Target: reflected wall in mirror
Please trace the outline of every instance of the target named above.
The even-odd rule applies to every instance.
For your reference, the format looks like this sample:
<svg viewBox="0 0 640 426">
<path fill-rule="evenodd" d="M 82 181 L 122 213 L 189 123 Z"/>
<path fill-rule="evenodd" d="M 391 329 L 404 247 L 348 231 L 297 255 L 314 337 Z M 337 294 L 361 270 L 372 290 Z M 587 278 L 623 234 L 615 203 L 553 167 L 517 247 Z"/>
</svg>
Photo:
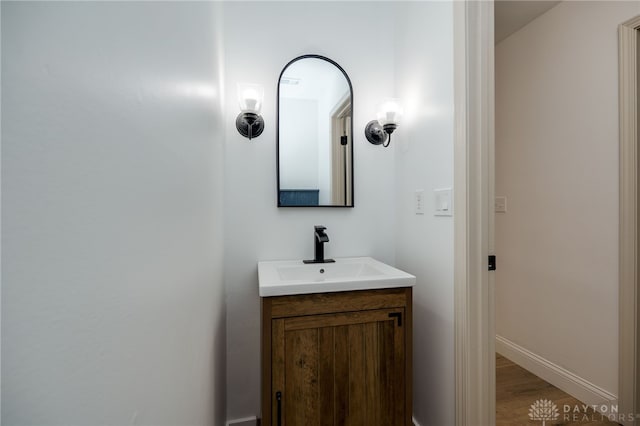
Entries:
<svg viewBox="0 0 640 426">
<path fill-rule="evenodd" d="M 293 60 L 284 67 L 278 82 L 277 162 L 278 180 L 278 207 L 353 207 L 353 145 L 352 141 L 353 93 L 351 83 L 345 71 L 334 61 L 319 55 L 304 55 Z"/>
</svg>

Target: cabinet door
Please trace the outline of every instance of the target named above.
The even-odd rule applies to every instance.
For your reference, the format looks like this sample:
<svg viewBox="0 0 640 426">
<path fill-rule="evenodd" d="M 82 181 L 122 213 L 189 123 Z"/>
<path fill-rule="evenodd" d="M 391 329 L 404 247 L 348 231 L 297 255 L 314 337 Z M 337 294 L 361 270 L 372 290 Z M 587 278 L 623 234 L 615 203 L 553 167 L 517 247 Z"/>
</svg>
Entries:
<svg viewBox="0 0 640 426">
<path fill-rule="evenodd" d="M 355 312 L 297 317 L 272 320 L 272 426 L 279 426 L 377 426 L 403 426 L 410 423 L 405 419 L 405 378 L 404 308 L 395 308 Z"/>
</svg>

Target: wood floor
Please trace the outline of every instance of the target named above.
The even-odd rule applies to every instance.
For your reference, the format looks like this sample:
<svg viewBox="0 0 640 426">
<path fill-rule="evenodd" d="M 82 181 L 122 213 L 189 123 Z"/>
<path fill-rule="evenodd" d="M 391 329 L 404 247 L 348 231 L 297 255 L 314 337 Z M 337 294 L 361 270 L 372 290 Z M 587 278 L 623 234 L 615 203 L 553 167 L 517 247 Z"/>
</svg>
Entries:
<svg viewBox="0 0 640 426">
<path fill-rule="evenodd" d="M 506 358 L 496 354 L 496 426 L 507 426 L 543 424 L 541 420 L 531 420 L 529 416 L 529 410 L 534 403 L 539 400 L 550 400 L 556 405 L 559 415 L 556 420 L 547 420 L 544 425 L 570 425 L 575 426 L 592 425 L 605 425 L 612 426 L 618 424 L 610 421 L 604 416 L 590 408 L 586 412 L 581 408 L 583 404 L 571 396 L 517 365 Z M 579 412 L 565 413 L 565 405 L 570 407 L 572 412 L 577 405 Z"/>
</svg>

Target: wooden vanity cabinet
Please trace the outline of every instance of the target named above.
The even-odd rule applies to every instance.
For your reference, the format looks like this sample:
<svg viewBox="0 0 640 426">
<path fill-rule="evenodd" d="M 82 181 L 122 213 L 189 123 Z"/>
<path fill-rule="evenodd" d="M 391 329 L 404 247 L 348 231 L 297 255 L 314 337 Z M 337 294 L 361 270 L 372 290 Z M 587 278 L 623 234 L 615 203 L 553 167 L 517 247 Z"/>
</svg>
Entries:
<svg viewBox="0 0 640 426">
<path fill-rule="evenodd" d="M 262 330 L 261 340 L 262 350 L 262 426 L 407 426 L 412 425 L 412 287 L 401 288 L 271 297 L 261 298 Z"/>
</svg>

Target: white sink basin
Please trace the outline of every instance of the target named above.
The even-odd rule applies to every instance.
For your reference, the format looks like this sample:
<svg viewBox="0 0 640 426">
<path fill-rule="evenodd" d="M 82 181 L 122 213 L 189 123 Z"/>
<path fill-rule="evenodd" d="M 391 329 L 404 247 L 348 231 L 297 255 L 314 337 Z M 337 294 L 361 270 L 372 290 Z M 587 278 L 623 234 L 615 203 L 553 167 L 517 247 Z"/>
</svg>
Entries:
<svg viewBox="0 0 640 426">
<path fill-rule="evenodd" d="M 338 258 L 335 263 L 311 264 L 303 264 L 302 260 L 296 261 L 264 261 L 258 262 L 259 285 L 259 293 L 261 297 L 316 293 L 387 288 L 414 286 L 416 280 L 414 276 L 369 257 L 359 257 L 355 258 Z"/>
</svg>

